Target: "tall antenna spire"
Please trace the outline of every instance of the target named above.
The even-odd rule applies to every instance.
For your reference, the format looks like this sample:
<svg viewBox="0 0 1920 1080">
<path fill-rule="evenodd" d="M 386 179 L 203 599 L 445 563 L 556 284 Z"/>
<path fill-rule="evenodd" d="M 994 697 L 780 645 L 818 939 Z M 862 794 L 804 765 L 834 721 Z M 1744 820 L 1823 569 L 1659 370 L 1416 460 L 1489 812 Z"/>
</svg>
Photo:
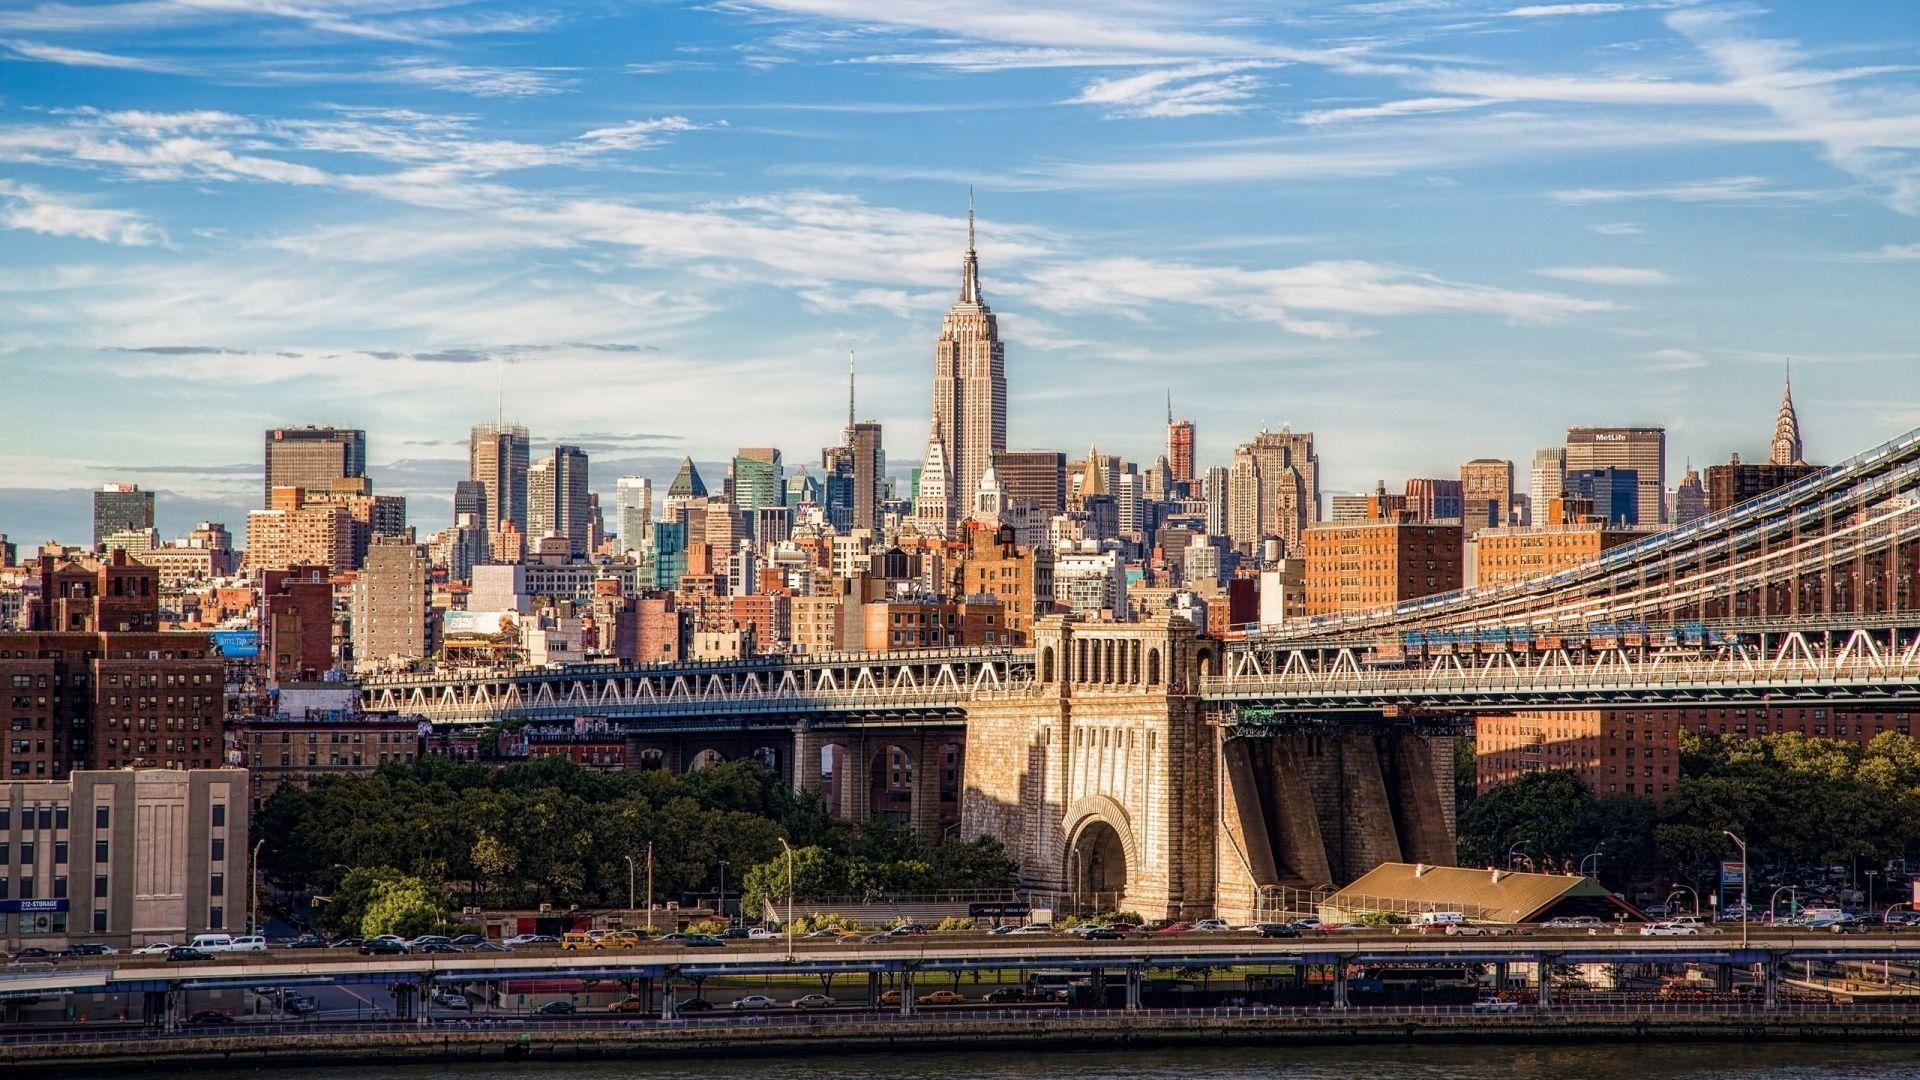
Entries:
<svg viewBox="0 0 1920 1080">
<path fill-rule="evenodd" d="M 498 358 L 497 368 L 498 382 L 496 413 L 496 429 L 504 427 L 504 371 L 505 357 L 503 353 Z"/>
<path fill-rule="evenodd" d="M 975 247 L 975 230 L 974 195 L 973 186 L 969 184 L 968 195 L 968 241 L 967 246 L 969 253 L 973 252 Z"/>
<path fill-rule="evenodd" d="M 849 349 L 849 386 L 848 409 L 848 427 L 850 431 L 855 423 L 855 350 Z"/>
<path fill-rule="evenodd" d="M 964 303 L 983 303 L 978 278 L 978 263 L 975 248 L 975 221 L 972 185 L 968 191 L 968 227 L 967 246 L 963 259 L 963 277 L 960 301 Z"/>
<path fill-rule="evenodd" d="M 1171 403 L 1171 392 L 1169 387 L 1166 392 L 1167 396 L 1167 422 L 1170 427 L 1174 420 L 1174 415 Z"/>
</svg>

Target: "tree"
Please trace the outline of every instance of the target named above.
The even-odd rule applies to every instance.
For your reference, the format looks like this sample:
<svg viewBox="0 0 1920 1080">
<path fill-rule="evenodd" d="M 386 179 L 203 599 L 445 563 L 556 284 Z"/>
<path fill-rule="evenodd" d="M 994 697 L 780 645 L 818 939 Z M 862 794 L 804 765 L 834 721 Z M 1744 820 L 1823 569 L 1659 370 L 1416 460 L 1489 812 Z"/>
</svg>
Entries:
<svg viewBox="0 0 1920 1080">
<path fill-rule="evenodd" d="M 1580 860 L 1597 843 L 1594 796 L 1574 774 L 1563 769 L 1531 773 L 1479 796 L 1459 819 L 1457 848 L 1461 864 L 1505 866 L 1511 848 L 1525 841 L 1523 851 L 1541 870 Z"/>
<path fill-rule="evenodd" d="M 796 848 L 792 854 L 792 893 L 795 903 L 843 894 L 843 868 L 835 865 L 837 860 L 823 848 L 816 846 Z M 783 852 L 778 856 L 752 866 L 742 881 L 742 910 L 750 919 L 771 908 L 785 918 L 785 902 L 789 892 L 787 855 Z"/>
<path fill-rule="evenodd" d="M 375 887 L 359 928 L 361 936 L 369 938 L 384 934 L 394 934 L 407 939 L 443 929 L 449 923 L 450 909 L 444 896 L 437 893 L 418 877 L 400 876 L 381 882 Z"/>
</svg>

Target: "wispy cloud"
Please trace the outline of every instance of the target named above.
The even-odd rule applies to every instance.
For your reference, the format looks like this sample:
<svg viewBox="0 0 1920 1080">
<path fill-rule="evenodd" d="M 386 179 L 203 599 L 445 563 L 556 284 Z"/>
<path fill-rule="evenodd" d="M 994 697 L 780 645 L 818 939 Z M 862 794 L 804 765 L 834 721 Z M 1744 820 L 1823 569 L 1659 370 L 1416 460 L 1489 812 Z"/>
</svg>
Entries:
<svg viewBox="0 0 1920 1080">
<path fill-rule="evenodd" d="M 1887 244 L 1873 251 L 1861 253 L 1852 257 L 1861 261 L 1892 262 L 1920 261 L 1920 242 L 1904 244 Z"/>
<path fill-rule="evenodd" d="M 1820 201 L 1832 197 L 1830 193 L 1780 187 L 1767 178 L 1755 176 L 1738 176 L 1673 184 L 1628 188 L 1580 188 L 1553 192 L 1554 198 L 1561 202 L 1576 205 L 1649 200 L 1691 203 L 1787 203 Z"/>
<path fill-rule="evenodd" d="M 1612 222 L 1596 224 L 1589 226 L 1589 230 L 1600 235 L 1614 237 L 1634 237 L 1644 235 L 1645 229 L 1636 223 L 1626 222 Z"/>
<path fill-rule="evenodd" d="M 1617 13 L 1633 9 L 1636 5 L 1616 2 L 1583 2 L 1571 3 L 1528 5 L 1514 8 L 1503 13 L 1508 17 L 1525 18 L 1544 18 Z"/>
<path fill-rule="evenodd" d="M 0 47 L 19 58 L 68 66 L 158 72 L 170 72 L 176 70 L 171 64 L 155 60 L 39 42 L 17 40 L 0 43 Z"/>
<path fill-rule="evenodd" d="M 1250 104 L 1261 81 L 1247 70 L 1252 64 L 1200 64 L 1180 67 L 1162 68 L 1141 73 L 1096 80 L 1088 84 L 1068 103 L 1101 106 L 1111 114 L 1140 117 L 1182 117 L 1240 112 Z"/>
<path fill-rule="evenodd" d="M 1359 106 L 1314 110 L 1303 113 L 1297 118 L 1301 124 L 1318 125 L 1386 118 L 1393 118 L 1430 113 L 1454 111 L 1484 106 L 1490 103 L 1488 99 L 1467 97 L 1428 97 L 1391 101 L 1369 106 Z"/>
<path fill-rule="evenodd" d="M 1664 285 L 1673 283 L 1673 277 L 1658 269 L 1616 266 L 1585 266 L 1581 267 L 1563 267 L 1539 269 L 1534 272 L 1541 276 L 1577 283 L 1607 286 L 1626 286 L 1631 287 Z"/>
<path fill-rule="evenodd" d="M 31 185 L 0 179 L 0 228 L 30 231 L 49 235 L 87 239 L 107 243 L 137 246 L 147 246 L 166 242 L 164 233 L 141 215 L 130 211 L 91 206 L 78 199 L 49 192 Z"/>
</svg>

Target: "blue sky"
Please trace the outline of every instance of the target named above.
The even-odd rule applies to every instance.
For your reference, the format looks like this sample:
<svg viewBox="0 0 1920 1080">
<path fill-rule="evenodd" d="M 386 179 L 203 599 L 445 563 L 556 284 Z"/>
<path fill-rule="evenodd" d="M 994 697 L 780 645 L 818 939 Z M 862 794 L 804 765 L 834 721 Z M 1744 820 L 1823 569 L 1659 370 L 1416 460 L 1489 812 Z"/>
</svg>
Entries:
<svg viewBox="0 0 1920 1080">
<path fill-rule="evenodd" d="M 628 471 L 666 481 L 681 454 L 714 463 L 740 444 L 782 446 L 790 463 L 813 460 L 843 423 L 846 351 L 859 352 L 862 417 L 883 420 L 891 461 L 910 468 L 926 441 L 931 340 L 957 288 L 967 185 L 977 188 L 983 280 L 1007 340 L 1012 444 L 1154 456 L 1169 385 L 1212 463 L 1264 424 L 1316 431 L 1329 492 L 1453 472 L 1470 457 L 1527 458 L 1572 424 L 1665 423 L 1674 463 L 1763 454 L 1788 355 L 1811 458 L 1828 461 L 1920 423 L 1920 17 L 1906 0 L 1779 5 L 1662 0 L 1542 4 L 1472 0 L 1198 3 L 1175 0 L 742 0 L 544 4 L 411 0 L 130 0 L 0 5 L 0 526 L 17 541 L 86 538 L 88 485 L 125 479 L 159 490 L 164 531 L 212 514 L 239 530 L 257 494 L 261 429 L 310 422 L 366 427 L 377 484 L 408 495 L 423 531 L 442 527 L 469 425 L 504 410 L 536 435 L 586 445 L 599 491 Z"/>
</svg>

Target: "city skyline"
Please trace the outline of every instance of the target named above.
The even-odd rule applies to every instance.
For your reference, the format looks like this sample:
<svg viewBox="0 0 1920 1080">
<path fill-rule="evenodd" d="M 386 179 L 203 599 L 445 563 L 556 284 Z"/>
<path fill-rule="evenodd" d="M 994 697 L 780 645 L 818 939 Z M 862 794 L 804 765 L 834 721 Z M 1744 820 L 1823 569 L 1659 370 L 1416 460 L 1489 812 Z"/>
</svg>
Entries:
<svg viewBox="0 0 1920 1080">
<path fill-rule="evenodd" d="M 685 455 L 712 477 L 741 444 L 780 446 L 795 464 L 837 440 L 845 350 L 860 353 L 862 418 L 883 422 L 894 477 L 918 465 L 927 425 L 928 351 L 965 241 L 964 187 L 980 186 L 979 256 L 1007 348 L 1008 447 L 1067 450 L 1095 444 L 1145 465 L 1163 449 L 1166 388 L 1197 426 L 1196 471 L 1223 464 L 1261 428 L 1314 431 L 1329 493 L 1411 476 L 1448 476 L 1476 457 L 1524 461 L 1579 425 L 1666 426 L 1670 484 L 1684 461 L 1763 460 L 1787 356 L 1799 367 L 1796 401 L 1817 462 L 1919 422 L 1913 329 L 1916 102 L 1896 5 L 1861 5 L 1833 22 L 1705 4 L 1534 5 L 1448 3 L 1309 5 L 1280 18 L 1124 7 L 1099 24 L 1062 9 L 973 6 L 750 3 L 613 18 L 563 6 L 530 14 L 491 4 L 363 0 L 324 18 L 252 8 L 41 5 L 0 15 L 8 95 L 0 114 L 0 223 L 7 231 L 0 382 L 19 419 L 0 457 L 0 529 L 19 541 L 85 536 L 92 488 L 126 482 L 157 492 L 163 534 L 212 518 L 238 529 L 259 495 L 261 430 L 314 423 L 367 430 L 368 474 L 428 531 L 448 521 L 472 426 L 504 410 L 539 445 L 580 445 L 607 507 L 616 476 L 646 475 L 663 489 Z"/>
</svg>

